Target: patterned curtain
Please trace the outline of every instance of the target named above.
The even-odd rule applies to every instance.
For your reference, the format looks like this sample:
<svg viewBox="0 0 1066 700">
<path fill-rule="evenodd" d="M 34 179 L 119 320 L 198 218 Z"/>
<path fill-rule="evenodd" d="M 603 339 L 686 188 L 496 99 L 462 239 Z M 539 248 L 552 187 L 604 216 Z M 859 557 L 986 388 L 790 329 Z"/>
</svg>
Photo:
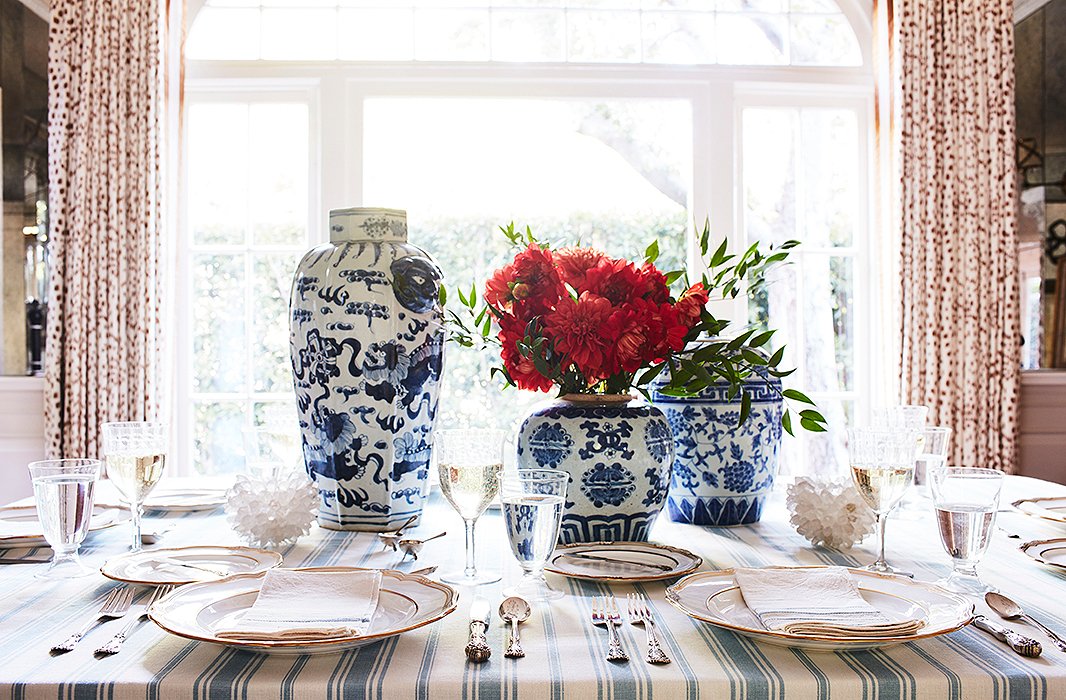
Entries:
<svg viewBox="0 0 1066 700">
<path fill-rule="evenodd" d="M 902 346 L 901 382 L 904 402 L 930 405 L 932 420 L 955 429 L 949 463 L 1013 471 L 1015 464 L 1020 356 L 1015 203 L 1014 139 L 1013 11 L 1012 0 L 895 0 L 892 10 L 898 40 L 899 112 L 901 208 Z"/>
<path fill-rule="evenodd" d="M 51 278 L 46 369 L 46 425 L 49 453 L 54 456 L 97 456 L 100 425 L 107 420 L 152 420 L 159 416 L 162 383 L 160 373 L 162 182 L 162 131 L 166 85 L 161 48 L 166 9 L 164 0 L 53 0 L 49 52 Z"/>
</svg>

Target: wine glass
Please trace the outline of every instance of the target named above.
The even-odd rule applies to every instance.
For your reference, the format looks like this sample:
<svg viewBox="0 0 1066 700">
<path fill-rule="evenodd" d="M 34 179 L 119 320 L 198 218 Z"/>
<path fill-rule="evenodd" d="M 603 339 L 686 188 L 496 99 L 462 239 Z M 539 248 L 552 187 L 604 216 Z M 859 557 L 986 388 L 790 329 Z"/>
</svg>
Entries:
<svg viewBox="0 0 1066 700">
<path fill-rule="evenodd" d="M 146 422 L 113 422 L 104 424 L 102 434 L 107 476 L 130 507 L 132 515 L 133 535 L 130 552 L 141 552 L 141 520 L 144 500 L 162 477 L 165 465 L 167 448 L 167 433 L 165 424 Z"/>
<path fill-rule="evenodd" d="M 917 491 L 922 498 L 930 498 L 930 483 L 934 473 L 946 464 L 952 431 L 949 427 L 934 426 L 925 428 L 923 432 L 923 443 L 917 458 L 914 482 Z"/>
<path fill-rule="evenodd" d="M 100 473 L 101 462 L 90 459 L 58 459 L 32 462 L 28 465 L 35 497 L 39 522 L 45 539 L 53 550 L 53 557 L 46 570 L 37 574 L 38 578 L 57 579 L 77 577 L 92 574 L 95 570 L 85 566 L 78 557 L 78 550 L 88 532 L 94 505 L 94 487 Z"/>
<path fill-rule="evenodd" d="M 466 558 L 464 569 L 446 573 L 440 577 L 444 582 L 467 585 L 476 585 L 497 582 L 501 577 L 497 571 L 477 571 L 475 552 L 475 523 L 499 492 L 499 474 L 502 468 L 505 431 L 492 429 L 458 429 L 438 431 L 434 437 L 434 449 L 437 459 L 441 492 L 465 522 Z"/>
<path fill-rule="evenodd" d="M 996 470 L 980 468 L 948 467 L 936 470 L 931 481 L 937 522 L 942 542 L 953 561 L 953 572 L 938 583 L 955 592 L 981 595 L 993 589 L 982 582 L 977 574 L 976 567 L 988 546 L 994 524 L 1003 482 L 1003 473 Z"/>
<path fill-rule="evenodd" d="M 524 573 L 520 583 L 503 593 L 507 596 L 520 596 L 527 600 L 542 601 L 562 598 L 564 593 L 550 587 L 544 577 L 543 571 L 545 563 L 555 548 L 559 533 L 569 474 L 561 470 L 541 469 L 529 469 L 503 474 L 501 481 L 501 503 L 504 521 L 511 549 Z"/>
<path fill-rule="evenodd" d="M 918 434 L 909 430 L 860 428 L 849 430 L 849 458 L 852 478 L 860 495 L 875 513 L 878 522 L 879 542 L 879 555 L 873 563 L 864 568 L 872 572 L 912 575 L 888 565 L 885 559 L 885 532 L 887 515 L 903 496 L 913 479 L 919 443 Z"/>
</svg>

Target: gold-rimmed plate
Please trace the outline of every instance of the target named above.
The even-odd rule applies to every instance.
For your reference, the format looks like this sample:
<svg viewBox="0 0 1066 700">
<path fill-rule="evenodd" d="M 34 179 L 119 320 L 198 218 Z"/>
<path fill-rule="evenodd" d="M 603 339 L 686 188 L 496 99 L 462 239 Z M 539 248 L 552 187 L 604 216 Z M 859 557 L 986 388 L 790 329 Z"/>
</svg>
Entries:
<svg viewBox="0 0 1066 700">
<path fill-rule="evenodd" d="M 35 505 L 0 507 L 0 547 L 6 548 L 27 547 L 44 547 L 48 545 L 44 537 Z M 129 520 L 131 515 L 128 509 L 115 506 L 95 505 L 89 526 L 90 533 L 109 528 Z"/>
<path fill-rule="evenodd" d="M 284 559 L 280 554 L 268 550 L 234 546 L 189 546 L 183 547 L 154 549 L 127 553 L 109 560 L 101 567 L 101 573 L 108 578 L 125 583 L 145 585 L 180 585 L 218 579 L 234 575 L 259 573 L 281 565 Z"/>
<path fill-rule="evenodd" d="M 546 571 L 577 579 L 601 581 L 637 582 L 671 579 L 693 572 L 702 564 L 702 558 L 689 551 L 677 547 L 647 542 L 596 542 L 563 545 L 556 548 L 545 565 Z"/>
<path fill-rule="evenodd" d="M 1053 538 L 1055 539 L 1036 540 L 1023 543 L 1019 548 L 1025 554 L 1039 563 L 1062 570 L 1066 570 L 1066 538 Z"/>
<path fill-rule="evenodd" d="M 1066 524 L 1066 497 L 1046 497 L 1044 498 L 1034 498 L 1018 500 L 1012 503 L 1013 507 L 1027 515 L 1058 523 Z"/>
<path fill-rule="evenodd" d="M 188 639 L 254 651 L 278 654 L 308 654 L 335 653 L 363 646 L 437 622 L 454 611 L 458 597 L 454 588 L 417 574 L 408 574 L 392 570 L 383 570 L 378 605 L 368 633 L 362 636 L 307 640 L 254 641 L 218 637 L 218 631 L 232 628 L 234 621 L 254 603 L 265 573 L 237 575 L 216 581 L 191 584 L 178 588 L 155 604 L 149 611 L 149 618 L 167 632 Z M 301 569 L 305 571 L 348 571 L 361 570 L 353 567 L 322 567 Z"/>
<path fill-rule="evenodd" d="M 971 623 L 974 613 L 973 603 L 936 585 L 898 576 L 879 574 L 858 569 L 848 569 L 856 580 L 862 597 L 893 621 L 921 619 L 924 623 L 921 629 L 912 634 L 880 638 L 844 637 L 793 634 L 765 629 L 754 614 L 746 605 L 734 578 L 734 569 L 696 573 L 686 577 L 667 589 L 666 599 L 677 608 L 693 618 L 762 642 L 812 651 L 847 651 L 878 648 L 928 638 L 953 632 Z M 813 569 L 826 567 L 774 567 L 793 569 Z"/>
</svg>

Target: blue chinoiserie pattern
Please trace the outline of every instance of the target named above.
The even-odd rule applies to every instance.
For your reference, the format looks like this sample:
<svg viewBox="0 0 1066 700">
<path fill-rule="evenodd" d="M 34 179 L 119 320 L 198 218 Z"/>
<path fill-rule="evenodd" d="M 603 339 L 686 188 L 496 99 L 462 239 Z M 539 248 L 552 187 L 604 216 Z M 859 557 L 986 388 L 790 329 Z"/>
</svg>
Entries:
<svg viewBox="0 0 1066 700">
<path fill-rule="evenodd" d="M 676 453 L 667 503 L 668 512 L 674 521 L 716 526 L 748 524 L 759 520 L 763 505 L 772 488 L 776 473 L 782 431 L 781 422 L 783 407 L 779 380 L 768 381 L 756 377 L 743 385 L 752 398 L 751 414 L 742 426 L 736 425 L 740 412 L 740 395 L 730 400 L 726 383 L 712 386 L 693 397 L 671 397 L 652 390 L 652 402 L 665 412 L 672 430 Z"/>
<path fill-rule="evenodd" d="M 600 541 L 644 541 L 666 500 L 674 451 L 670 428 L 662 411 L 644 402 L 623 397 L 561 397 L 541 405 L 521 424 L 517 444 L 518 468 L 548 468 L 565 470 L 571 475 L 559 538 L 561 543 Z"/>
<path fill-rule="evenodd" d="M 385 530 L 421 512 L 427 481 L 443 360 L 444 331 L 439 300 L 440 270 L 424 251 L 407 243 L 406 215 L 403 211 L 383 209 L 349 209 L 330 212 L 330 242 L 307 252 L 296 270 L 290 301 L 291 354 L 305 465 L 320 492 L 319 524 L 332 529 Z"/>
</svg>

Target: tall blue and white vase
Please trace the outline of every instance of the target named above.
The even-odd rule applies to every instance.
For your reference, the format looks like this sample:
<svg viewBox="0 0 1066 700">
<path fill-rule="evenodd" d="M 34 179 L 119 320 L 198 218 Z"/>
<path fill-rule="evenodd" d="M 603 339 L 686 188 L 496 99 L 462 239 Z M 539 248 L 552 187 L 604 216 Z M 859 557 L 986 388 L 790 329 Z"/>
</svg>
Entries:
<svg viewBox="0 0 1066 700">
<path fill-rule="evenodd" d="M 442 273 L 427 253 L 407 242 L 406 213 L 402 210 L 359 208 L 330 211 L 330 241 L 305 254 L 296 271 L 290 299 L 291 356 L 305 465 L 320 494 L 319 524 L 330 529 L 381 531 L 396 528 L 411 516 L 421 512 L 429 466 L 443 360 L 445 334 L 439 296 Z"/>
<path fill-rule="evenodd" d="M 629 396 L 595 396 L 574 394 L 539 405 L 520 427 L 517 442 L 517 464 L 519 469 L 544 468 L 564 470 L 570 474 L 559 539 L 561 544 L 602 541 L 645 541 L 666 499 L 674 448 L 669 426 L 663 413 L 656 407 Z"/>
<path fill-rule="evenodd" d="M 742 525 L 757 522 L 773 485 L 777 470 L 782 431 L 781 422 L 783 407 L 779 380 L 767 381 L 760 377 L 748 381 L 742 386 L 751 396 L 751 413 L 743 425 L 736 425 L 740 412 L 740 394 L 731 400 L 728 395 L 728 384 L 722 383 L 709 387 L 694 397 L 671 397 L 652 389 L 652 402 L 665 412 L 674 436 L 675 458 L 667 503 L 668 513 L 673 521 L 714 526 Z"/>
</svg>

